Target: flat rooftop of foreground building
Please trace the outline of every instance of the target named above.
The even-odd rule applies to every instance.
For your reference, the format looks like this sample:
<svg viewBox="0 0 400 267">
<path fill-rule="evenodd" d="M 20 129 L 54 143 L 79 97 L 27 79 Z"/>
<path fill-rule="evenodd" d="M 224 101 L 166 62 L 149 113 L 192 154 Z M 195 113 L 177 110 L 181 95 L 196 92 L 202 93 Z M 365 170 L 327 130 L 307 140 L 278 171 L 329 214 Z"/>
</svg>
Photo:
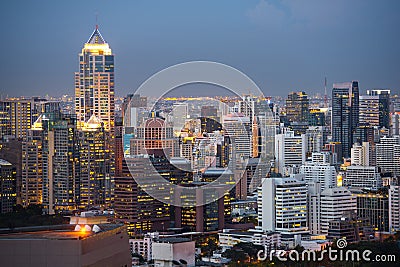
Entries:
<svg viewBox="0 0 400 267">
<path fill-rule="evenodd" d="M 16 229 L 2 229 L 0 236 L 0 257 L 2 266 L 31 266 L 35 267 L 48 266 L 68 267 L 73 266 L 94 266 L 98 267 L 115 266 L 131 266 L 132 259 L 130 254 L 129 239 L 126 229 L 126 226 L 118 224 L 80 225 L 71 225 L 25 227 Z"/>
<path fill-rule="evenodd" d="M 122 224 L 99 224 L 100 231 L 96 233 L 92 231 L 84 230 L 84 225 L 82 225 L 81 230 L 75 232 L 75 225 L 67 225 L 45 226 L 24 227 L 6 230 L 3 228 L 0 234 L 0 240 L 14 239 L 19 240 L 31 240 L 35 239 L 48 240 L 80 240 L 85 239 L 96 234 L 116 229 L 123 226 Z"/>
</svg>

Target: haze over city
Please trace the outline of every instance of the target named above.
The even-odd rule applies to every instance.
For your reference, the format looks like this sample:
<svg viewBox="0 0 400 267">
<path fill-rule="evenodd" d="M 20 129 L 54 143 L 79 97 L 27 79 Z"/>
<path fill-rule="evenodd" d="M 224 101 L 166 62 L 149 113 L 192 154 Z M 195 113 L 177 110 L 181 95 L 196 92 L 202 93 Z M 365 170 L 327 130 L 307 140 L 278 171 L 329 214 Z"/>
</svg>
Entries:
<svg viewBox="0 0 400 267">
<path fill-rule="evenodd" d="M 286 95 L 292 91 L 306 90 L 310 95 L 323 92 L 324 78 L 327 77 L 329 90 L 334 82 L 359 80 L 361 92 L 372 88 L 391 88 L 393 95 L 398 92 L 400 80 L 398 63 L 400 59 L 398 27 L 400 22 L 398 1 L 386 1 L 382 4 L 374 1 L 281 1 L 251 0 L 247 1 L 204 1 L 198 2 L 176 1 L 72 1 L 65 2 L 45 1 L 36 2 L 24 1 L 11 1 L 3 4 L 0 13 L 1 30 L 2 70 L 0 88 L 2 96 L 41 95 L 59 96 L 74 93 L 73 73 L 78 69 L 77 53 L 97 24 L 116 55 L 116 94 L 122 96 L 135 91 L 141 83 L 155 73 L 169 66 L 187 61 L 204 60 L 216 61 L 230 65 L 245 73 L 256 82 L 266 95 Z"/>
</svg>

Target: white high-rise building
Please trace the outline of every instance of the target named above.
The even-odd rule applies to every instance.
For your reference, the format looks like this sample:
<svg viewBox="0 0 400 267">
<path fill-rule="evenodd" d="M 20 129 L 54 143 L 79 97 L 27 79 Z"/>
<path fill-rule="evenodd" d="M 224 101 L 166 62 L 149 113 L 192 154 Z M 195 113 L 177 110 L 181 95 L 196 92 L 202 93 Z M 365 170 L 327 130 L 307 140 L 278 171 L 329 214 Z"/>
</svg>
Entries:
<svg viewBox="0 0 400 267">
<path fill-rule="evenodd" d="M 294 234 L 308 233 L 307 220 L 307 187 L 305 181 L 300 181 L 294 178 L 286 177 L 288 178 L 263 178 L 261 186 L 258 193 L 258 229 L 264 231 L 277 231 L 283 234 L 296 235 Z"/>
<path fill-rule="evenodd" d="M 321 219 L 321 183 L 318 181 L 314 181 L 307 184 L 308 192 L 307 205 L 308 225 L 310 232 L 310 234 L 314 235 L 318 235 L 321 234 L 321 223 L 320 225 Z"/>
<path fill-rule="evenodd" d="M 321 184 L 321 190 L 337 186 L 336 185 L 336 177 L 337 175 L 335 167 L 330 165 L 331 164 L 324 163 L 320 163 L 306 162 L 305 164 L 300 167 L 299 173 L 304 174 L 304 179 L 307 183 L 318 182 Z"/>
<path fill-rule="evenodd" d="M 343 181 L 343 186 L 352 187 L 356 187 L 375 190 L 382 187 L 382 179 L 379 171 L 377 167 L 371 166 L 348 166 L 346 170 L 345 175 Z"/>
<path fill-rule="evenodd" d="M 376 165 L 381 168 L 381 172 L 391 172 L 394 177 L 400 175 L 400 136 L 395 136 L 393 137 L 384 137 L 380 139 L 380 143 L 376 143 Z"/>
<path fill-rule="evenodd" d="M 390 185 L 389 194 L 389 229 L 391 232 L 395 232 L 400 230 L 400 184 L 397 180 L 397 182 L 395 182 Z"/>
<path fill-rule="evenodd" d="M 371 160 L 370 161 L 372 154 L 370 144 L 369 142 L 362 142 L 362 144 L 354 143 L 352 148 L 351 149 L 351 165 L 362 166 L 370 166 Z"/>
<path fill-rule="evenodd" d="M 321 234 L 328 235 L 329 223 L 330 221 L 340 219 L 351 214 L 355 213 L 357 210 L 357 203 L 356 196 L 353 196 L 349 190 L 344 187 L 337 187 L 335 188 L 330 188 L 325 190 L 321 192 L 320 207 L 320 220 Z"/>
<path fill-rule="evenodd" d="M 306 163 L 300 167 L 300 173 L 304 176 L 304 180 L 307 182 L 308 194 L 307 204 L 308 210 L 308 226 L 311 234 L 317 235 L 321 234 L 321 226 L 320 222 L 321 218 L 321 192 L 326 189 L 336 187 L 336 179 L 337 175 L 335 167 L 331 165 L 332 159 L 332 155 L 328 152 L 321 152 L 319 153 L 312 153 L 312 161 Z"/>
<path fill-rule="evenodd" d="M 219 245 L 223 252 L 242 242 L 249 243 L 253 243 L 253 244 L 262 246 L 267 249 L 265 252 L 268 256 L 270 251 L 274 249 L 274 250 L 278 249 L 281 245 L 281 234 L 277 232 L 257 232 L 259 231 L 251 232 L 240 232 L 229 229 L 224 229 L 222 233 L 218 233 L 219 238 Z"/>
<path fill-rule="evenodd" d="M 311 160 L 313 163 L 317 163 L 328 164 L 328 163 L 333 165 L 337 164 L 337 155 L 336 153 L 328 152 L 319 152 L 317 153 L 312 153 L 311 156 Z"/>
<path fill-rule="evenodd" d="M 295 136 L 294 131 L 288 131 L 282 134 L 277 134 L 275 137 L 275 165 L 279 172 L 284 176 L 289 176 L 290 174 L 297 173 L 300 166 L 304 164 L 306 159 L 306 138 L 304 134 L 300 136 Z"/>
</svg>

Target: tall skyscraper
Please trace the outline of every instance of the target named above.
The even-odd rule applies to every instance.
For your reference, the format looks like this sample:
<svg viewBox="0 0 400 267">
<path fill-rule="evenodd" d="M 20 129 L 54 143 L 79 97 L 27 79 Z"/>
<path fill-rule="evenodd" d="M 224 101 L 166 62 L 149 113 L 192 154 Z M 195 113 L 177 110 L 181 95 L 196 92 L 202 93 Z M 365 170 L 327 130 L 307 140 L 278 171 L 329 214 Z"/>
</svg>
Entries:
<svg viewBox="0 0 400 267">
<path fill-rule="evenodd" d="M 358 81 L 351 81 L 353 82 L 337 83 L 333 84 L 332 99 L 332 136 L 333 142 L 340 142 L 342 145 L 342 155 L 346 158 L 350 157 L 350 152 L 353 142 L 353 136 L 359 123 L 359 92 Z"/>
<path fill-rule="evenodd" d="M 100 33 L 97 24 L 95 29 L 82 49 L 79 55 L 79 71 L 75 73 L 75 111 L 77 118 L 77 128 L 79 132 L 78 142 L 80 159 L 78 170 L 80 179 L 78 207 L 84 209 L 92 206 L 109 207 L 112 203 L 113 180 L 115 169 L 115 163 L 114 154 L 110 152 L 114 150 L 115 120 L 115 115 L 114 88 L 115 84 L 114 77 L 114 56 L 110 47 Z"/>
<path fill-rule="evenodd" d="M 22 178 L 21 193 L 22 205 L 26 207 L 32 204 L 42 204 L 43 200 L 43 162 L 42 158 L 43 154 L 42 145 L 42 130 L 32 129 L 27 131 L 27 135 L 26 139 L 22 143 Z"/>
<path fill-rule="evenodd" d="M 45 213 L 52 214 L 62 212 L 70 212 L 76 209 L 76 202 L 79 197 L 79 191 L 80 177 L 76 171 L 79 163 L 78 158 L 79 158 L 76 140 L 77 136 L 75 121 L 74 117 L 55 112 L 53 113 L 45 113 L 39 116 L 32 126 L 27 132 L 27 136 L 22 145 L 22 203 L 25 207 L 31 204 L 42 204 Z"/>
<path fill-rule="evenodd" d="M 79 72 L 75 72 L 75 110 L 77 117 L 78 127 L 81 127 L 93 114 L 104 122 L 105 131 L 112 131 L 114 126 L 114 116 L 115 112 L 114 95 L 114 56 L 109 45 L 104 39 L 100 33 L 97 25 L 94 31 L 84 46 L 79 56 Z"/>
</svg>

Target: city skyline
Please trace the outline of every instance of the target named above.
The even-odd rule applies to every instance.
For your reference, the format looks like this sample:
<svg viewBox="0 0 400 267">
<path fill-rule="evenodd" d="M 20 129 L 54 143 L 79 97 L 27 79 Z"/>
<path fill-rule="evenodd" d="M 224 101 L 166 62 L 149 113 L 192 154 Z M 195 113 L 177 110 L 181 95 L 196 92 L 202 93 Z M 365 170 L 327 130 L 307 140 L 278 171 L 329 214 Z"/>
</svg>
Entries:
<svg viewBox="0 0 400 267">
<path fill-rule="evenodd" d="M 216 3 L 171 1 L 152 6 L 155 1 L 121 1 L 114 3 L 90 0 L 79 4 L 45 2 L 38 3 L 8 4 L 0 16 L 10 26 L 3 28 L 3 64 L 0 101 L 0 258 L 9 266 L 188 266 L 285 266 L 292 263 L 313 267 L 316 262 L 333 266 L 382 262 L 382 266 L 397 266 L 400 253 L 400 99 L 396 69 L 399 56 L 396 26 L 400 20 L 394 12 L 400 4 L 378 5 L 369 0 L 339 1 L 307 0 L 310 6 L 287 0 L 220 1 Z M 94 25 L 91 21 L 91 10 L 95 10 Z"/>
<path fill-rule="evenodd" d="M 140 1 L 111 3 L 86 1 L 78 7 L 71 2 L 65 3 L 42 2 L 44 4 L 25 3 L 22 8 L 18 3 L 7 3 L 1 11 L 3 25 L 2 34 L 7 42 L 2 42 L 1 49 L 8 52 L 3 58 L 2 80 L 0 84 L 2 97 L 40 95 L 60 96 L 66 94 L 73 95 L 74 89 L 73 74 L 78 67 L 76 55 L 97 23 L 107 42 L 111 43 L 116 56 L 116 94 L 122 96 L 133 92 L 150 76 L 166 67 L 187 61 L 200 60 L 216 61 L 233 66 L 250 76 L 266 94 L 283 96 L 292 91 L 307 91 L 310 95 L 324 92 L 324 77 L 328 78 L 328 95 L 334 82 L 356 80 L 360 81 L 360 93 L 373 88 L 390 88 L 394 94 L 398 93 L 399 78 L 396 74 L 396 65 L 400 56 L 396 46 L 398 39 L 395 26 L 400 22 L 395 13 L 399 5 L 396 1 L 388 1 L 386 5 L 378 5 L 371 1 L 315 2 L 308 6 L 286 1 L 260 1 L 205 3 L 199 4 L 176 1 L 165 3 L 158 3 L 160 8 L 156 9 L 149 3 Z M 73 19 L 65 14 L 76 14 Z"/>
</svg>

